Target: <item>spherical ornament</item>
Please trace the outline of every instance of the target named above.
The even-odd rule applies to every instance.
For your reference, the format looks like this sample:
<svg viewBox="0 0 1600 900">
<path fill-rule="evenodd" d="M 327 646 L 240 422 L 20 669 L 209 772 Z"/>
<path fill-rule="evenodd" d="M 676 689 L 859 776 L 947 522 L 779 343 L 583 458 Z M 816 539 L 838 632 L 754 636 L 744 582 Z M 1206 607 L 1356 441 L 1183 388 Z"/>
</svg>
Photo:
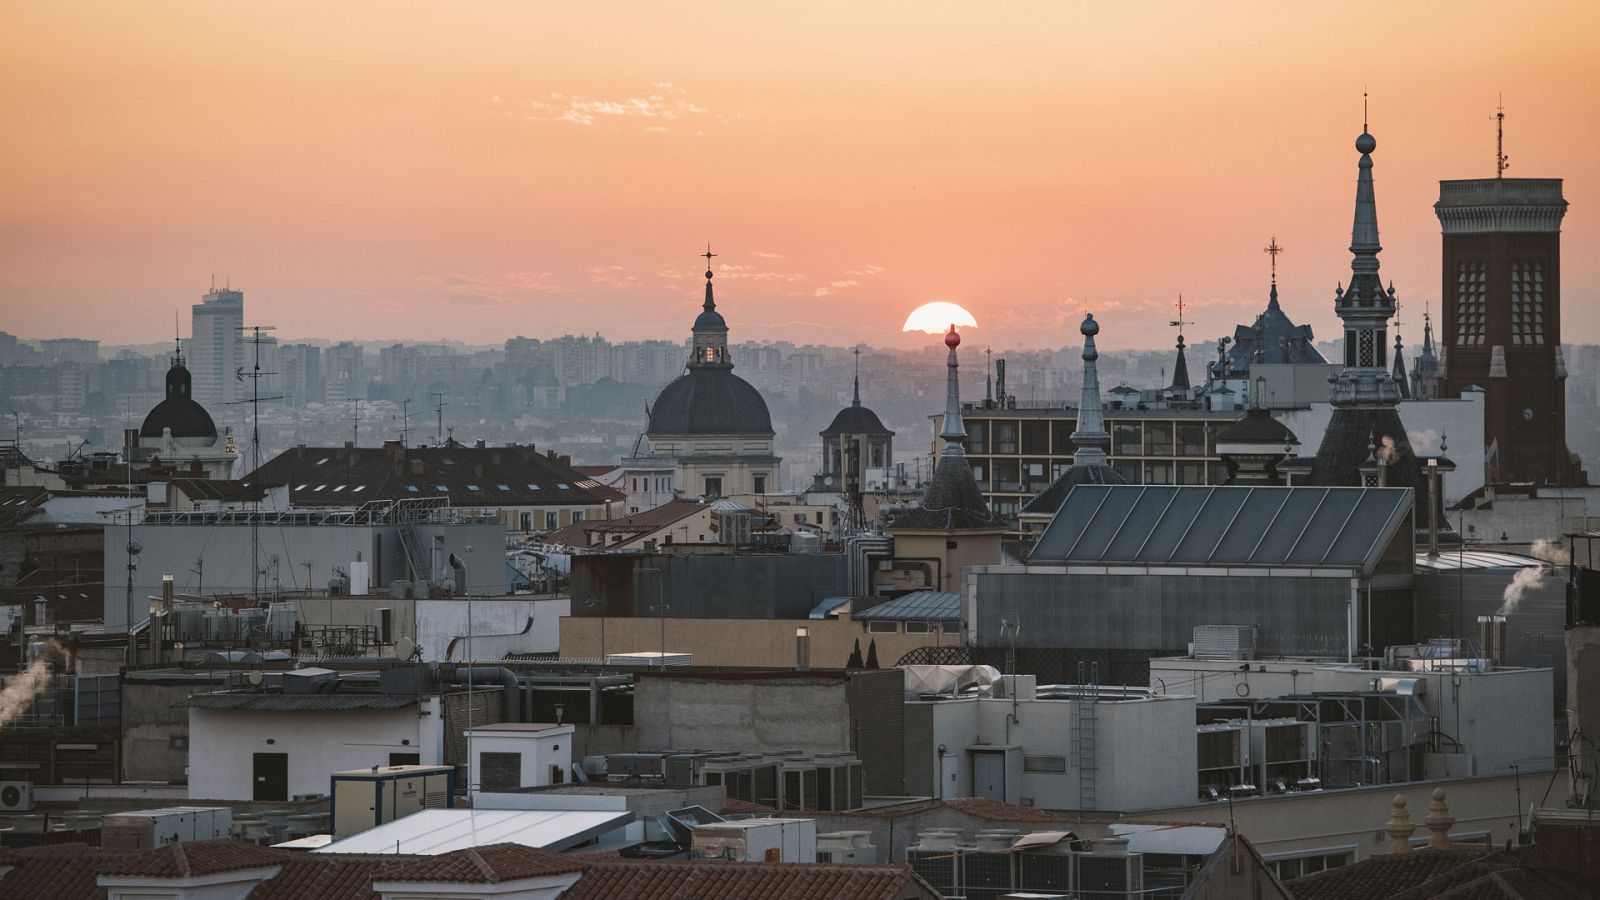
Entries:
<svg viewBox="0 0 1600 900">
<path fill-rule="evenodd" d="M 713 279 L 713 274 L 712 270 L 708 268 L 705 273 L 705 277 L 709 280 Z"/>
<path fill-rule="evenodd" d="M 1356 140 L 1355 146 L 1359 153 L 1370 154 L 1375 150 L 1376 144 L 1375 137 L 1364 131 Z"/>
<path fill-rule="evenodd" d="M 1093 318 L 1092 314 L 1087 314 L 1085 319 L 1080 327 L 1080 333 L 1085 336 L 1093 336 L 1098 334 L 1099 329 L 1099 325 Z"/>
<path fill-rule="evenodd" d="M 953 324 L 945 336 L 944 341 L 947 346 L 953 349 L 960 345 L 961 339 Z"/>
</svg>

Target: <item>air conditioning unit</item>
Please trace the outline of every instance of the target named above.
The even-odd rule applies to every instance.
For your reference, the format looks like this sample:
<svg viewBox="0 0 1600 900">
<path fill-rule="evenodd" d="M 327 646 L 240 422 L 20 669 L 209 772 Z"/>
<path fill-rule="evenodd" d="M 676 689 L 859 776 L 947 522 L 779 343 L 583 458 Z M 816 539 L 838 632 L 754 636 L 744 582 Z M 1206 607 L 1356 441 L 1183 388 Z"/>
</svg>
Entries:
<svg viewBox="0 0 1600 900">
<path fill-rule="evenodd" d="M 5 781 L 0 783 L 0 811 L 11 812 L 19 812 L 31 810 L 33 806 L 32 783 L 24 781 Z"/>
</svg>

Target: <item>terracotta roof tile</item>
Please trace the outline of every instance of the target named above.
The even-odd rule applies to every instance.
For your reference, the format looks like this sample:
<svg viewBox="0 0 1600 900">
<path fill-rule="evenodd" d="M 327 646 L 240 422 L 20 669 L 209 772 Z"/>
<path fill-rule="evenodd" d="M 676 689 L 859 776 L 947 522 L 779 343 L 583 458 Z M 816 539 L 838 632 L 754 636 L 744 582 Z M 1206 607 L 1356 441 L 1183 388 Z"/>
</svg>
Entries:
<svg viewBox="0 0 1600 900">
<path fill-rule="evenodd" d="M 560 854 L 512 843 L 503 843 L 415 859 L 412 863 L 384 874 L 379 880 L 406 882 L 444 882 L 490 884 L 536 877 L 573 873 L 583 869 L 583 863 Z"/>
<path fill-rule="evenodd" d="M 184 878 L 277 865 L 282 861 L 284 852 L 230 839 L 181 843 L 118 860 L 100 863 L 97 867 L 99 875 L 165 878 Z"/>
<path fill-rule="evenodd" d="M 563 895 L 563 900 L 633 900 L 644 897 L 666 900 L 757 898 L 784 898 L 788 900 L 890 900 L 902 896 L 907 883 L 919 880 L 904 866 L 742 863 L 717 861 L 653 861 L 640 863 L 611 862 L 591 864 L 580 880 Z M 930 897 L 938 896 L 925 884 L 921 885 Z"/>
<path fill-rule="evenodd" d="M 1423 849 L 1413 853 L 1380 855 L 1349 865 L 1327 870 L 1287 882 L 1296 900 L 1363 900 L 1368 897 L 1394 900 L 1459 868 L 1477 863 L 1493 855 L 1482 847 L 1444 850 Z M 1421 896 L 1433 896 L 1428 890 Z"/>
<path fill-rule="evenodd" d="M 946 806 L 984 819 L 994 821 L 1049 822 L 1080 821 L 1081 817 L 1068 816 L 1035 808 L 1009 804 L 983 797 L 963 797 L 945 801 Z"/>
</svg>

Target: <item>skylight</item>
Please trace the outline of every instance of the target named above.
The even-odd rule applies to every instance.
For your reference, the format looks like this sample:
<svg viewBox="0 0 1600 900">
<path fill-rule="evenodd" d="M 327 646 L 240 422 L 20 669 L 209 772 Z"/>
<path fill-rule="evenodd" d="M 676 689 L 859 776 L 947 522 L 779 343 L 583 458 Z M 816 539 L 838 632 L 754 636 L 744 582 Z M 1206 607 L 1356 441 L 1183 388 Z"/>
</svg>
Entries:
<svg viewBox="0 0 1600 900">
<path fill-rule="evenodd" d="M 324 457 L 319 459 L 316 465 L 321 465 L 325 464 L 330 461 L 330 457 Z"/>
<path fill-rule="evenodd" d="M 497 484 L 497 489 L 502 492 L 508 492 L 512 489 L 506 484 Z"/>
<path fill-rule="evenodd" d="M 339 492 L 345 489 L 346 485 L 341 484 L 334 486 L 332 492 Z"/>
<path fill-rule="evenodd" d="M 408 492 L 414 493 L 418 492 L 418 487 L 415 485 L 407 484 L 406 488 Z"/>
<path fill-rule="evenodd" d="M 476 492 L 480 490 L 478 484 L 468 484 L 467 489 L 472 492 Z"/>
</svg>

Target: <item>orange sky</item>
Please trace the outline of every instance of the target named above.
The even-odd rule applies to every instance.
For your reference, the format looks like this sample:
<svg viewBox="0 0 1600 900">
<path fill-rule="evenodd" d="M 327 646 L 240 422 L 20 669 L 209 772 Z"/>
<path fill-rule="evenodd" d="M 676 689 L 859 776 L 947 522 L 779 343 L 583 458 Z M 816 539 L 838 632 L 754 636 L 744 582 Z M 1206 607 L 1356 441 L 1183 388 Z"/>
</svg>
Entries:
<svg viewBox="0 0 1600 900">
<path fill-rule="evenodd" d="M 1506 94 L 1510 175 L 1566 178 L 1565 339 L 1600 343 L 1600 4 L 970 4 L 598 4 L 342 2 L 334 3 L 8 3 L 0 17 L 0 329 L 29 337 L 81 335 L 113 342 L 160 340 L 216 274 L 246 291 L 248 317 L 294 337 L 499 340 L 597 330 L 614 339 L 684 336 L 700 293 L 696 255 L 709 239 L 717 250 L 719 296 L 735 338 L 912 344 L 898 329 L 909 309 L 936 298 L 965 304 L 984 326 L 972 338 L 998 346 L 1075 344 L 1082 310 L 1098 314 L 1102 347 L 1169 345 L 1170 303 L 1180 291 L 1194 301 L 1191 343 L 1209 343 L 1265 305 L 1267 238 L 1278 235 L 1282 299 L 1291 316 L 1331 338 L 1334 283 L 1346 277 L 1363 85 L 1370 88 L 1384 276 L 1396 282 L 1408 344 L 1417 342 L 1424 299 L 1438 304 L 1437 179 L 1492 175 L 1494 98 Z"/>
</svg>

